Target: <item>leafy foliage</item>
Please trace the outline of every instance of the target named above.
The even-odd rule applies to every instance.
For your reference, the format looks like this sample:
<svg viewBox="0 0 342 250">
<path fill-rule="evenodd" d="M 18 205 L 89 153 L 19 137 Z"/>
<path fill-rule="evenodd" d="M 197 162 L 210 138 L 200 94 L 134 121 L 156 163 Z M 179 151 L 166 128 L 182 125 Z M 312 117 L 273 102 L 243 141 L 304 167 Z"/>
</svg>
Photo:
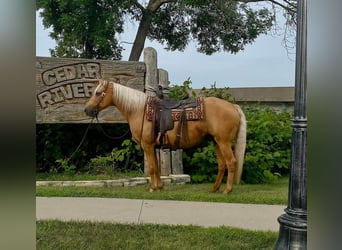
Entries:
<svg viewBox="0 0 342 250">
<path fill-rule="evenodd" d="M 196 94 L 193 90 L 192 92 L 191 86 L 190 88 L 192 82 L 191 81 L 189 77 L 188 79 L 184 81 L 182 85 L 173 85 L 170 90 L 169 98 L 177 100 L 181 100 L 191 95 L 191 96 L 195 96 Z"/>
<path fill-rule="evenodd" d="M 105 130 L 107 134 L 114 136 L 121 135 L 125 133 L 129 129 L 127 124 L 93 124 L 90 128 L 86 137 L 83 143 L 80 147 L 78 151 L 75 151 L 86 130 L 86 124 L 37 124 L 36 129 L 36 172 L 51 172 L 55 173 L 64 172 L 68 169 L 72 170 L 75 172 L 83 172 L 88 170 L 87 165 L 90 160 L 91 159 L 100 155 L 105 155 L 110 152 L 115 148 L 120 146 L 123 140 L 113 140 L 105 136 L 101 130 Z M 130 139 L 130 133 L 122 139 Z M 74 169 L 70 167 L 75 166 Z"/>
<path fill-rule="evenodd" d="M 130 139 L 125 139 L 121 144 L 120 148 L 116 147 L 109 153 L 104 156 L 98 156 L 94 158 L 90 159 L 90 161 L 88 165 L 89 169 L 89 173 L 94 174 L 106 174 L 110 176 L 116 173 L 120 172 L 124 172 L 133 170 L 137 170 L 142 172 L 143 164 L 143 152 L 140 146 L 135 143 Z"/>
<path fill-rule="evenodd" d="M 227 87 L 221 88 L 217 88 L 216 85 L 216 83 L 215 83 L 211 85 L 212 86 L 208 89 L 207 90 L 204 86 L 201 90 L 199 94 L 207 97 L 212 96 L 234 103 L 235 101 L 230 92 L 228 90 L 230 89 Z"/>
<path fill-rule="evenodd" d="M 43 19 L 43 25 L 46 27 L 53 27 L 53 31 L 50 33 L 50 37 L 56 40 L 57 44 L 56 48 L 50 50 L 52 56 L 61 57 L 77 57 L 95 59 L 121 59 L 122 47 L 119 45 L 115 35 L 123 32 L 123 18 L 122 1 L 114 0 L 99 1 L 79 0 L 68 1 L 42 0 L 37 0 L 37 10 L 41 9 L 41 15 Z"/>
<path fill-rule="evenodd" d="M 130 139 L 127 139 L 122 142 L 121 147 L 122 148 L 117 148 L 117 147 L 112 150 L 112 154 L 114 161 L 117 166 L 123 170 L 127 171 L 128 170 L 138 170 L 142 171 L 144 159 L 143 161 L 143 152 L 141 147 Z"/>
<path fill-rule="evenodd" d="M 275 12 L 273 8 L 261 7 L 257 9 L 238 1 L 207 0 L 195 1 L 191 0 L 173 1 L 164 1 L 150 0 L 144 3 L 140 1 L 108 0 L 101 1 L 91 0 L 76 0 L 72 1 L 64 0 L 38 0 L 35 8 L 41 12 L 44 28 L 52 27 L 53 29 L 49 36 L 58 42 L 56 48 L 51 50 L 51 55 L 59 57 L 72 57 L 114 59 L 121 59 L 122 48 L 116 36 L 124 31 L 124 22 L 139 22 L 139 27 L 131 54 L 137 54 L 130 60 L 138 60 L 146 39 L 154 40 L 166 45 L 166 49 L 183 51 L 191 40 L 198 42 L 198 52 L 210 55 L 219 51 L 224 51 L 234 53 L 244 49 L 245 45 L 253 42 L 259 35 L 267 32 L 275 22 Z"/>
<path fill-rule="evenodd" d="M 278 113 L 270 108 L 255 106 L 245 107 L 246 116 L 248 120 L 247 139 L 247 144 L 243 176 L 244 181 L 248 183 L 257 183 L 266 182 L 275 179 L 277 176 L 288 173 L 290 162 L 291 138 L 291 128 L 290 124 L 291 114 L 287 112 Z"/>
<path fill-rule="evenodd" d="M 258 10 L 253 9 L 245 4 L 241 4 L 237 1 L 206 0 L 202 1 L 181 1 L 164 5 L 160 9 L 153 17 L 149 37 L 167 45 L 167 49 L 174 50 L 184 50 L 190 39 L 195 39 L 198 43 L 198 51 L 209 55 L 221 50 L 233 53 L 236 53 L 244 48 L 246 44 L 253 42 L 258 35 L 266 32 L 273 24 L 274 18 L 270 11 L 265 8 Z"/>
</svg>

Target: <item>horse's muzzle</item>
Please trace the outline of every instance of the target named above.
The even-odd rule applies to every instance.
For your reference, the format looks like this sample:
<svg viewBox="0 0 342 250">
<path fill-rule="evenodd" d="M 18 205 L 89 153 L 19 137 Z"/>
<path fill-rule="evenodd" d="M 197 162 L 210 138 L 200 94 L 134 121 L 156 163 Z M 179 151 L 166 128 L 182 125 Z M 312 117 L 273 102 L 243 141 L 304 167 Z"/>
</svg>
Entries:
<svg viewBox="0 0 342 250">
<path fill-rule="evenodd" d="M 91 108 L 87 107 L 84 109 L 84 111 L 88 116 L 92 117 L 92 118 L 97 116 L 98 112 L 98 110 L 96 109 Z"/>
</svg>

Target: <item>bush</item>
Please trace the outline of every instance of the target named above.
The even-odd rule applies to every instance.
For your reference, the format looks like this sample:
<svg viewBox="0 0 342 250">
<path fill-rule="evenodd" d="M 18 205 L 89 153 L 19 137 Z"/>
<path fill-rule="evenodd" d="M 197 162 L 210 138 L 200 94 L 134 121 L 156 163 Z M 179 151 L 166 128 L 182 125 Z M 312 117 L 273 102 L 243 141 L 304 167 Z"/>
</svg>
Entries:
<svg viewBox="0 0 342 250">
<path fill-rule="evenodd" d="M 247 135 L 247 145 L 245 157 L 244 170 L 242 178 L 246 183 L 260 183 L 272 181 L 281 175 L 288 174 L 290 165 L 291 141 L 291 113 L 287 112 L 281 112 L 279 113 L 272 109 L 266 107 L 256 106 L 250 106 L 245 108 L 245 114 L 248 122 Z"/>
<path fill-rule="evenodd" d="M 215 150 L 215 146 L 213 140 L 206 140 L 203 146 L 193 149 L 183 150 L 183 167 L 186 173 L 189 173 L 191 176 L 192 182 L 196 183 L 211 182 L 215 181 L 217 173 L 217 163 Z"/>
<path fill-rule="evenodd" d="M 88 172 L 91 174 L 104 174 L 112 176 L 116 173 L 121 172 L 132 171 L 138 171 L 143 173 L 143 152 L 140 146 L 138 145 L 130 139 L 126 139 L 121 143 L 121 147 L 115 147 L 110 153 L 103 156 L 98 156 L 94 158 L 90 159 L 88 166 L 89 168 Z"/>
<path fill-rule="evenodd" d="M 37 124 L 36 129 L 36 171 L 48 173 L 51 172 L 82 172 L 87 171 L 87 165 L 91 158 L 110 153 L 115 148 L 120 146 L 123 140 L 130 138 L 132 134 L 128 133 L 123 139 L 114 140 L 106 136 L 103 131 L 112 136 L 117 136 L 125 134 L 129 129 L 128 124 L 92 124 L 83 142 L 77 151 L 75 151 L 82 139 L 89 124 Z"/>
</svg>

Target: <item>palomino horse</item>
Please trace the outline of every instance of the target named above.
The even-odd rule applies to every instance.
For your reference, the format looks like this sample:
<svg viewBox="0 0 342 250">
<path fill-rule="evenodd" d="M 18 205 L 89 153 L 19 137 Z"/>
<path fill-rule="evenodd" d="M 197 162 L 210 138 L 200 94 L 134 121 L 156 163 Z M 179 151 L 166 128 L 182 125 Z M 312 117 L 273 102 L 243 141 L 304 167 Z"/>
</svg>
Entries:
<svg viewBox="0 0 342 250">
<path fill-rule="evenodd" d="M 188 132 L 187 141 L 181 138 L 179 142 L 179 148 L 188 148 L 199 144 L 206 135 L 211 135 L 216 143 L 216 152 L 218 163 L 218 173 L 212 191 L 216 192 L 220 187 L 226 168 L 228 168 L 228 174 L 227 183 L 224 192 L 226 194 L 232 191 L 233 182 L 239 183 L 241 177 L 246 143 L 246 119 L 244 114 L 239 106 L 218 98 L 212 97 L 205 97 L 203 101 L 204 103 L 205 116 L 203 120 L 187 121 L 186 127 Z M 93 94 L 84 107 L 87 115 L 94 117 L 102 110 L 112 105 L 116 106 L 126 119 L 129 125 L 134 140 L 140 144 L 146 156 L 149 172 L 151 178 L 150 191 L 162 189 L 163 186 L 157 164 L 155 149 L 157 143 L 155 138 L 151 137 L 152 122 L 147 120 L 145 113 L 145 107 L 148 96 L 143 92 L 112 82 L 108 82 L 104 80 L 99 80 L 99 84 L 96 87 Z M 175 121 L 174 129 L 167 132 L 169 141 L 172 145 L 176 140 L 176 135 L 177 121 Z M 232 141 L 236 138 L 235 149 L 235 156 L 232 150 Z"/>
</svg>

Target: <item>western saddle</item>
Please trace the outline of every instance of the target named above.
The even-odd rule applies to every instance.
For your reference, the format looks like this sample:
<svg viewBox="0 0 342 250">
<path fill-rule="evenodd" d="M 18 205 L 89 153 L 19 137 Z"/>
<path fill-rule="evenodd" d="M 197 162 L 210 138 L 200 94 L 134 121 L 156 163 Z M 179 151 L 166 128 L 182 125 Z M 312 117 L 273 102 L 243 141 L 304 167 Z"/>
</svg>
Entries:
<svg viewBox="0 0 342 250">
<path fill-rule="evenodd" d="M 186 122 L 187 120 L 186 113 L 186 109 L 191 108 L 197 107 L 197 98 L 188 98 L 181 100 L 176 100 L 167 98 L 163 96 L 161 85 L 156 92 L 157 96 L 152 99 L 151 102 L 153 112 L 152 125 L 152 137 L 156 139 L 158 147 L 165 148 L 178 149 L 181 135 L 184 140 L 188 139 Z M 176 111 L 179 112 L 179 121 L 178 125 L 176 129 L 176 140 L 172 146 L 168 140 L 167 131 L 172 130 L 174 127 L 174 119 L 172 113 Z"/>
</svg>

